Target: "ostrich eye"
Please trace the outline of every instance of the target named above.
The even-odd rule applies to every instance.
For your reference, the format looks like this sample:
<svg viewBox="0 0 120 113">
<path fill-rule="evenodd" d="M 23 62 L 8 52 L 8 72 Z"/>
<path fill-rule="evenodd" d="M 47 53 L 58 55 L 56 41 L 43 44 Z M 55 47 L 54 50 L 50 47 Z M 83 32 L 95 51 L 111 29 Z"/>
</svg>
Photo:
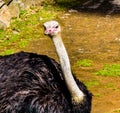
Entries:
<svg viewBox="0 0 120 113">
<path fill-rule="evenodd" d="M 58 28 L 58 26 L 55 26 L 55 28 Z"/>
</svg>

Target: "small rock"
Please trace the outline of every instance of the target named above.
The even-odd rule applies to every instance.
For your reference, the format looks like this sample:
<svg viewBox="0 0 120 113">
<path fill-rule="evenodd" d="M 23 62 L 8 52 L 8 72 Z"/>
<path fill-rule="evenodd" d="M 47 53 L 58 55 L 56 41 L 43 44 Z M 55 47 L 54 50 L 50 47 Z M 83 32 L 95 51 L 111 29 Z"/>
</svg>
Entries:
<svg viewBox="0 0 120 113">
<path fill-rule="evenodd" d="M 5 3 L 5 2 L 1 0 L 0 1 L 0 9 Z"/>
<path fill-rule="evenodd" d="M 0 21 L 6 25 L 8 28 L 10 26 L 10 22 L 11 16 L 7 5 L 4 5 L 0 10 Z"/>
<path fill-rule="evenodd" d="M 72 14 L 67 13 L 63 14 L 66 16 L 70 16 Z"/>
<path fill-rule="evenodd" d="M 19 6 L 19 2 L 16 2 L 13 0 L 13 2 L 11 2 L 11 3 L 8 7 L 10 12 L 11 18 L 14 17 L 15 17 L 19 18 L 20 10 Z"/>
<path fill-rule="evenodd" d="M 77 13 L 79 11 L 72 9 L 68 10 L 69 13 Z"/>
</svg>

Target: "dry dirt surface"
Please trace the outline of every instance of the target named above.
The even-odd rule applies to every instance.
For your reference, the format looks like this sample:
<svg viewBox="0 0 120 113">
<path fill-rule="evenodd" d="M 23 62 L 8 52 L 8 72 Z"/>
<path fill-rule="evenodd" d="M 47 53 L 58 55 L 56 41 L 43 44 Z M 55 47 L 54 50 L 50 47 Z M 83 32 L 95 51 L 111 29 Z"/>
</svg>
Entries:
<svg viewBox="0 0 120 113">
<path fill-rule="evenodd" d="M 103 16 L 98 14 L 82 13 L 75 11 L 74 13 L 66 12 L 62 14 L 58 17 L 58 21 L 61 23 L 62 29 L 62 35 L 64 43 L 68 52 L 73 70 L 77 77 L 86 84 L 88 85 L 88 89 L 93 93 L 92 110 L 92 113 L 120 113 L 120 77 L 112 77 L 98 76 L 93 73 L 96 72 L 96 71 L 102 69 L 103 65 L 106 64 L 111 64 L 115 63 L 120 64 L 120 15 L 112 16 Z M 33 40 L 27 51 L 33 51 L 41 54 L 45 54 L 50 56 L 58 61 L 55 51 L 54 47 L 49 38 L 42 38 Z M 75 66 L 76 62 L 83 59 L 89 59 L 93 61 L 93 65 L 91 67 L 87 67 Z M 38 51 L 38 48 L 36 50 L 36 46 L 37 47 L 41 48 Z"/>
<path fill-rule="evenodd" d="M 116 16 L 101 16 L 96 14 L 82 13 L 75 13 L 77 14 L 72 14 L 67 17 L 65 13 L 64 15 L 64 19 L 60 19 L 64 22 L 63 24 L 65 25 L 63 29 L 64 32 L 63 35 L 68 52 L 72 61 L 72 66 L 77 60 L 86 59 L 90 59 L 94 62 L 93 66 L 88 68 L 78 67 L 73 68 L 73 69 L 75 73 L 79 78 L 81 80 L 86 83 L 91 83 L 91 85 L 89 88 L 90 90 L 93 94 L 93 100 L 92 105 L 93 103 L 92 109 L 92 113 L 116 113 L 120 112 L 120 77 L 111 77 L 97 76 L 93 74 L 95 71 L 100 70 L 103 66 L 103 65 L 107 63 L 110 64 L 116 63 L 120 64 L 120 15 Z"/>
</svg>

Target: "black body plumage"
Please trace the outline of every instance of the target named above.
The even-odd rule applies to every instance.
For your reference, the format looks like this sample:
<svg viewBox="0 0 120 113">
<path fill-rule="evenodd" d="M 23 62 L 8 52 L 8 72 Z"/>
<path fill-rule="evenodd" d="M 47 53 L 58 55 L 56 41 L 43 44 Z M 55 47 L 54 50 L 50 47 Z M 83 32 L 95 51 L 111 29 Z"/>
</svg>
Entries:
<svg viewBox="0 0 120 113">
<path fill-rule="evenodd" d="M 75 78 L 76 81 L 79 87 L 84 93 L 85 94 L 84 101 L 80 104 L 72 104 L 70 94 L 66 86 L 60 66 L 55 60 L 44 55 L 39 55 L 32 53 L 22 52 L 6 56 L 1 56 L 0 59 L 0 113 L 90 113 L 91 109 L 91 101 L 92 97 L 91 93 L 87 90 L 83 83 L 79 81 Z"/>
</svg>

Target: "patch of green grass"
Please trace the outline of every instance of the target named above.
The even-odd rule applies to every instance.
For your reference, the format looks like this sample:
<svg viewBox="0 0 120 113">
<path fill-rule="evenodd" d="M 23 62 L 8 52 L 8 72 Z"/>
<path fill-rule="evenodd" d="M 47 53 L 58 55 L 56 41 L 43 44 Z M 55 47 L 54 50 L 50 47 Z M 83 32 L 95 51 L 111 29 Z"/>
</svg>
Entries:
<svg viewBox="0 0 120 113">
<path fill-rule="evenodd" d="M 55 19 L 57 18 L 57 14 L 59 14 L 59 13 L 58 9 L 56 12 L 57 7 L 54 7 L 50 5 L 46 5 L 42 8 L 37 7 L 27 10 L 21 10 L 20 13 L 20 18 L 15 18 L 11 20 L 11 26 L 4 31 L 5 30 L 0 30 L 0 51 L 1 51 L 0 55 L 12 54 L 12 53 L 17 51 L 22 48 L 26 47 L 26 44 L 27 46 L 29 40 L 34 38 L 38 38 L 43 36 L 43 26 L 42 26 L 44 22 L 50 20 Z"/>
<path fill-rule="evenodd" d="M 96 93 L 95 95 L 96 97 L 100 97 L 103 96 L 99 93 Z"/>
<path fill-rule="evenodd" d="M 28 13 L 27 10 L 20 10 L 19 18 L 20 16 L 20 18 L 24 18 L 27 14 Z"/>
<path fill-rule="evenodd" d="M 92 66 L 93 62 L 92 60 L 86 59 L 82 59 L 84 60 L 77 61 L 76 65 L 79 66 L 85 67 L 89 67 Z"/>
<path fill-rule="evenodd" d="M 26 46 L 28 42 L 27 40 L 23 40 L 18 43 L 19 47 L 19 48 L 23 48 L 26 47 Z"/>
<path fill-rule="evenodd" d="M 7 49 L 9 50 L 5 50 L 5 51 L 0 54 L 2 55 L 7 55 L 12 54 L 16 51 L 13 49 Z"/>
<path fill-rule="evenodd" d="M 19 39 L 19 35 L 13 34 L 7 34 L 5 33 L 4 35 L 0 34 L 1 38 L 0 39 L 0 45 L 3 46 L 7 46 L 15 42 Z M 3 33 L 4 33 L 4 32 L 3 31 Z"/>
<path fill-rule="evenodd" d="M 105 88 L 115 88 L 115 85 L 112 83 L 108 83 L 110 84 L 106 84 Z"/>
<path fill-rule="evenodd" d="M 91 80 L 93 81 L 89 81 L 84 84 L 88 87 L 98 86 L 99 84 L 100 83 L 96 80 Z"/>
<path fill-rule="evenodd" d="M 114 64 L 110 65 L 106 64 L 103 68 L 102 70 L 96 72 L 95 74 L 97 75 L 110 76 L 120 76 L 120 64 Z"/>
<path fill-rule="evenodd" d="M 119 113 L 120 113 L 120 107 L 119 109 L 116 109 L 112 112 Z"/>
</svg>

